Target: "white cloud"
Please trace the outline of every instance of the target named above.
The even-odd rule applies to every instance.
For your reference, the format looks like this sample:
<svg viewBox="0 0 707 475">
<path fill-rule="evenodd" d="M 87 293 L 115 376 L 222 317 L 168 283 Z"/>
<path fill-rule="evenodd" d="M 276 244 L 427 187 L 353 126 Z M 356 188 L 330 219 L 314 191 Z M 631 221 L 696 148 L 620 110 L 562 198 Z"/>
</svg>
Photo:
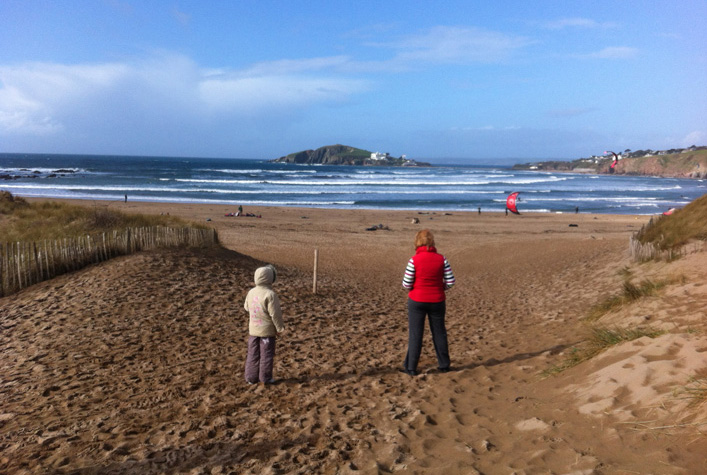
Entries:
<svg viewBox="0 0 707 475">
<path fill-rule="evenodd" d="M 84 104 L 87 97 L 94 97 L 109 88 L 125 74 L 125 68 L 119 65 L 111 64 L 96 66 L 68 66 L 55 64 L 31 63 L 23 66 L 0 67 L 0 131 L 24 134 L 46 134 L 59 131 L 63 129 L 62 110 L 75 108 L 77 104 Z"/>
<path fill-rule="evenodd" d="M 629 47 L 607 47 L 595 53 L 590 54 L 587 56 L 591 58 L 606 59 L 628 59 L 636 57 L 638 54 L 639 50 L 635 48 Z"/>
<path fill-rule="evenodd" d="M 0 133 L 6 135 L 49 134 L 61 131 L 87 135 L 99 129 L 106 133 L 121 135 L 121 129 L 137 129 L 139 123 L 146 127 L 164 128 L 177 123 L 182 127 L 207 121 L 253 118 L 266 113 L 289 113 L 298 108 L 305 108 L 317 103 L 340 102 L 367 89 L 367 82 L 328 75 L 308 75 L 304 73 L 333 67 L 347 60 L 340 57 L 258 64 L 246 71 L 210 70 L 201 68 L 188 58 L 177 55 L 163 54 L 146 60 L 127 63 L 112 63 L 81 65 L 68 65 L 48 63 L 31 63 L 9 66 L 0 65 Z"/>
<path fill-rule="evenodd" d="M 189 26 L 191 22 L 191 15 L 188 14 L 182 11 L 175 7 L 172 11 L 172 14 L 176 21 L 180 24 L 185 27 Z"/>
<path fill-rule="evenodd" d="M 546 113 L 548 117 L 555 118 L 566 118 L 579 116 L 587 114 L 592 112 L 597 109 L 591 108 L 569 108 L 567 109 L 560 109 L 550 110 Z"/>
<path fill-rule="evenodd" d="M 392 60 L 395 64 L 402 62 L 412 66 L 421 63 L 448 63 L 495 62 L 506 58 L 516 51 L 534 42 L 528 38 L 475 28 L 468 28 L 441 26 L 437 26 L 424 33 L 409 36 L 398 41 L 381 45 L 397 50 L 397 56 Z"/>
<path fill-rule="evenodd" d="M 328 57 L 309 58 L 296 60 L 283 60 L 257 63 L 251 67 L 239 73 L 246 76 L 256 76 L 263 75 L 267 76 L 275 74 L 280 75 L 340 68 L 352 62 L 348 56 L 334 56 Z"/>
<path fill-rule="evenodd" d="M 212 77 L 199 83 L 199 99 L 213 111 L 221 110 L 240 111 L 250 114 L 260 109 L 269 109 L 301 107 L 317 102 L 337 102 L 365 89 L 365 85 L 362 81 L 331 78 L 320 78 L 289 76 L 274 76 L 230 77 L 226 75 L 221 77 Z"/>
<path fill-rule="evenodd" d="M 683 138 L 680 143 L 682 147 L 689 147 L 693 145 L 697 145 L 699 146 L 707 142 L 707 134 L 703 131 L 692 131 Z"/>
<path fill-rule="evenodd" d="M 587 28 L 591 29 L 602 28 L 612 28 L 616 27 L 616 24 L 609 22 L 601 23 L 591 19 L 578 17 L 571 18 L 565 18 L 546 23 L 545 27 L 549 29 L 556 29 L 554 30 L 569 28 Z"/>
<path fill-rule="evenodd" d="M 6 88 L 0 89 L 0 132 L 5 131 L 13 133 L 36 135 L 42 135 L 54 133 L 61 129 L 61 125 L 57 123 L 52 119 L 47 110 L 41 103 L 29 99 L 22 95 L 22 93 L 15 88 Z"/>
<path fill-rule="evenodd" d="M 517 130 L 521 128 L 517 126 L 510 126 L 498 127 L 491 125 L 485 125 L 487 126 L 473 127 L 469 126 L 465 127 L 453 127 L 449 130 L 457 132 L 459 131 L 464 132 L 489 132 L 510 131 Z"/>
</svg>

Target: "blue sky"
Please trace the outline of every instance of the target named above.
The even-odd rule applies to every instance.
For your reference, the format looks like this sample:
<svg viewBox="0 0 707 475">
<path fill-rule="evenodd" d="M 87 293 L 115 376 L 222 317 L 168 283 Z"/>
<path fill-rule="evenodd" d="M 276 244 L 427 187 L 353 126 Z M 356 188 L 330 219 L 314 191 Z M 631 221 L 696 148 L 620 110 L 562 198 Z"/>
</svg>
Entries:
<svg viewBox="0 0 707 475">
<path fill-rule="evenodd" d="M 4 0 L 0 4 L 0 152 L 107 154 L 254 158 L 270 159 L 301 150 L 339 143 L 436 162 L 502 164 L 538 159 L 573 159 L 612 150 L 663 149 L 707 144 L 707 1 L 443 1 L 182 1 L 74 0 L 60 1 Z"/>
</svg>

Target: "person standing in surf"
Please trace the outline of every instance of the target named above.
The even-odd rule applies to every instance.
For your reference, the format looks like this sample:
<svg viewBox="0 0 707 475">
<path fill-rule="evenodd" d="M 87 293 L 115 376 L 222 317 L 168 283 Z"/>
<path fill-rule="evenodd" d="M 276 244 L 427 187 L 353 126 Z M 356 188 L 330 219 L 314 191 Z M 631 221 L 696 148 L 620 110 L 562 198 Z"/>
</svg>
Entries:
<svg viewBox="0 0 707 475">
<path fill-rule="evenodd" d="M 417 368 L 421 352 L 425 321 L 425 316 L 429 320 L 439 371 L 446 372 L 450 370 L 450 361 L 446 328 L 445 324 L 446 306 L 446 293 L 455 283 L 455 278 L 450 265 L 446 258 L 437 252 L 434 237 L 431 231 L 424 229 L 417 233 L 415 239 L 415 254 L 407 263 L 402 284 L 408 292 L 407 306 L 408 310 L 408 326 L 409 332 L 407 353 L 404 362 L 402 371 L 411 376 L 417 375 Z"/>
</svg>

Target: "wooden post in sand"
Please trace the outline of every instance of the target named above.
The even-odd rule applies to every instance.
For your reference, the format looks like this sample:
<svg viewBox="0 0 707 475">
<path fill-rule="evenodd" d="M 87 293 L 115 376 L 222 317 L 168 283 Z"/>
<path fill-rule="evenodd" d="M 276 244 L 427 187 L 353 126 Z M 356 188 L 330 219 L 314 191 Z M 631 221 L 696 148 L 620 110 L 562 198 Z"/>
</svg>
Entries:
<svg viewBox="0 0 707 475">
<path fill-rule="evenodd" d="M 318 249 L 314 249 L 314 260 L 313 281 L 313 293 L 316 294 L 317 292 L 317 278 L 318 264 L 318 260 L 319 254 Z"/>
</svg>

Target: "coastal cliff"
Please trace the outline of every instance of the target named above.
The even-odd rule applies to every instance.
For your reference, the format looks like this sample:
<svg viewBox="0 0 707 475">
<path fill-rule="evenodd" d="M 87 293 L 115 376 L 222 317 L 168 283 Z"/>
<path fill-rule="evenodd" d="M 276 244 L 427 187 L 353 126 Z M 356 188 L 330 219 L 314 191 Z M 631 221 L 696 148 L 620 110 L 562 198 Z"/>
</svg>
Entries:
<svg viewBox="0 0 707 475">
<path fill-rule="evenodd" d="M 623 152 L 613 170 L 611 166 L 615 159 L 606 156 L 585 158 L 572 161 L 549 161 L 529 163 L 515 165 L 513 169 L 561 172 L 651 176 L 679 178 L 707 178 L 707 147 L 701 146 L 682 150 Z"/>
<path fill-rule="evenodd" d="M 388 154 L 380 154 L 349 146 L 339 144 L 321 147 L 315 150 L 307 150 L 287 155 L 271 161 L 283 163 L 339 165 L 376 166 L 430 166 L 430 163 L 420 162 L 405 158 L 405 156 L 398 158 L 392 157 Z"/>
</svg>

